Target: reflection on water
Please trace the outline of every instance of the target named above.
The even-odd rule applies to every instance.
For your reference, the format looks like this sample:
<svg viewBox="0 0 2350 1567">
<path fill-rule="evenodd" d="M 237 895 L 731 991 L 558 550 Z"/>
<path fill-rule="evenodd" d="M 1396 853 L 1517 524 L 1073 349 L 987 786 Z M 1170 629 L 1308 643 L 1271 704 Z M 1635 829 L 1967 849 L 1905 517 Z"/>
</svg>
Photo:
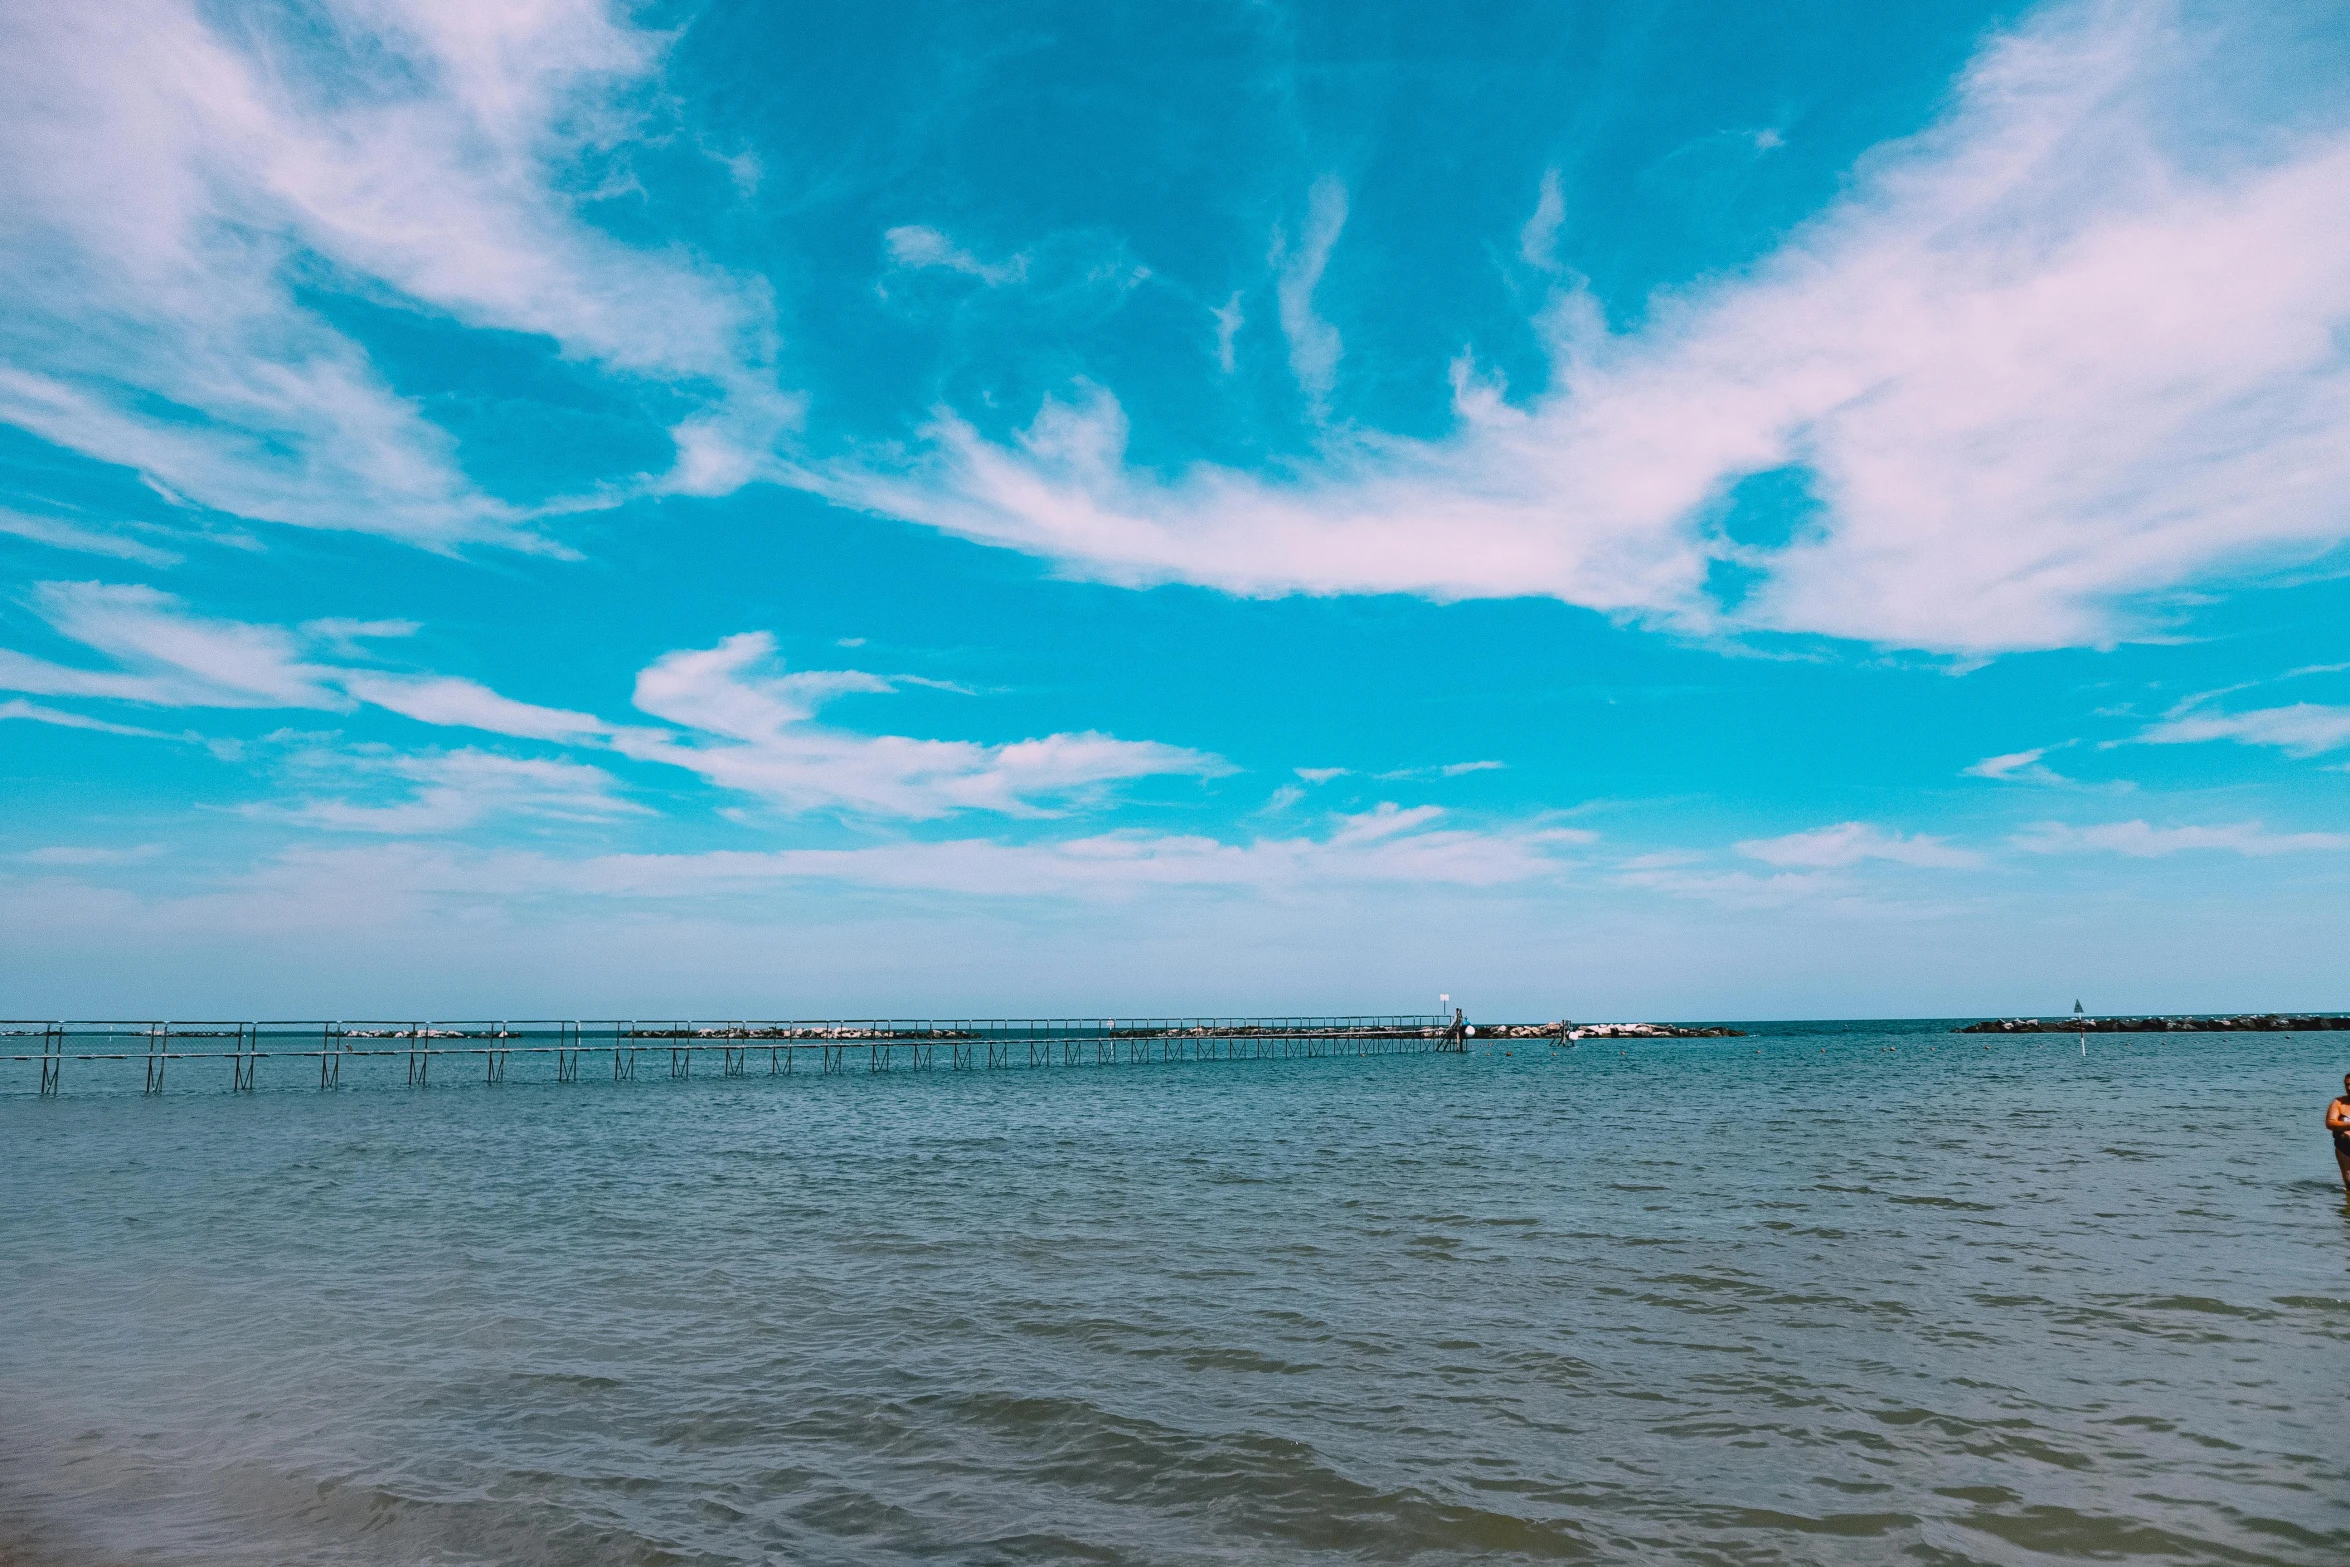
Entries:
<svg viewBox="0 0 2350 1567">
<path fill-rule="evenodd" d="M 33 1097 L 27 1075 L 0 1102 L 0 1559 L 169 1562 L 1223 1562 L 1320 1558 L 1849 1563 L 2068 1560 L 2335 1563 L 2350 1559 L 2350 1463 L 2343 1438 L 2350 1225 L 2319 1118 L 2350 1046 L 2341 1036 L 2165 1036 L 1971 1039 L 1924 1025 L 1775 1025 L 1757 1039 L 1223 1065 L 582 1084 L 299 1092 Z"/>
</svg>

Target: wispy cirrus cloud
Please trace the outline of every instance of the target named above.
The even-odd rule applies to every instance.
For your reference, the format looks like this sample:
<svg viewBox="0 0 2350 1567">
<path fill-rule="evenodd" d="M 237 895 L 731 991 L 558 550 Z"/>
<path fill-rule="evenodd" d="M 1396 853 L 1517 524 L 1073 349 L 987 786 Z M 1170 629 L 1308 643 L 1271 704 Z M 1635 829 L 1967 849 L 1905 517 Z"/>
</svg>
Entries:
<svg viewBox="0 0 2350 1567">
<path fill-rule="evenodd" d="M 1503 770 L 1509 765 L 1504 761 L 1487 759 L 1419 767 L 1393 769 L 1373 775 L 1380 780 L 1397 781 L 1433 778 L 1450 779 L 1481 772 Z"/>
<path fill-rule="evenodd" d="M 13 720 L 30 721 L 66 728 L 131 737 L 193 741 L 200 738 L 192 732 L 175 734 L 144 727 L 116 723 L 19 699 L 0 701 L 0 721 Z M 5 661 L 0 659 L 0 668 L 5 668 Z"/>
<path fill-rule="evenodd" d="M 335 670 L 308 658 L 299 638 L 282 627 L 190 615 L 176 596 L 145 586 L 86 582 L 45 582 L 33 588 L 29 604 L 62 635 L 116 661 L 116 668 L 99 670 L 63 665 L 0 648 L 0 688 L 47 696 L 98 698 L 172 707 L 348 709 L 353 702 L 333 685 Z"/>
<path fill-rule="evenodd" d="M 939 230 L 925 225 L 906 225 L 891 228 L 884 233 L 884 243 L 893 264 L 908 268 L 938 268 L 964 274 L 992 286 L 1016 282 L 1026 277 L 1028 257 L 1018 253 L 1002 262 L 989 264 Z"/>
<path fill-rule="evenodd" d="M 369 656 L 367 644 L 380 640 L 409 638 L 422 629 L 421 622 L 405 619 L 364 620 L 348 617 L 324 617 L 300 623 L 297 630 L 341 657 L 357 659 Z"/>
<path fill-rule="evenodd" d="M 1773 838 L 1740 841 L 1735 847 L 1742 856 L 1778 867 L 1811 869 L 1840 869 L 1872 860 L 1928 868 L 1972 868 L 1983 863 L 1980 853 L 1951 845 L 1939 837 L 1890 832 L 1867 823 L 1854 821 Z"/>
<path fill-rule="evenodd" d="M 484 684 L 460 677 L 349 671 L 336 677 L 344 690 L 357 699 L 427 724 L 468 728 L 520 738 L 561 742 L 608 739 L 615 727 L 592 715 L 526 703 L 503 696 Z"/>
<path fill-rule="evenodd" d="M 1212 314 L 1216 324 L 1216 360 L 1221 371 L 1229 376 L 1236 368 L 1236 344 L 1238 335 L 1246 320 L 1241 301 L 1242 295 L 1236 291 L 1224 304 L 1215 308 Z"/>
<path fill-rule="evenodd" d="M 2043 759 L 2053 751 L 2067 748 L 2075 742 L 2068 742 L 1983 758 L 1961 770 L 1964 776 L 2000 781 L 2064 784 L 2072 781 L 2045 764 Z"/>
<path fill-rule="evenodd" d="M 1152 776 L 1218 777 L 1236 770 L 1222 758 L 1194 749 L 1082 730 L 996 744 L 861 733 L 819 723 L 822 706 L 849 693 L 886 694 L 908 685 L 961 690 L 947 682 L 850 670 L 780 670 L 770 633 L 741 633 L 711 648 L 670 652 L 639 673 L 632 698 L 637 709 L 674 727 L 609 722 L 593 714 L 519 701 L 469 678 L 341 664 L 355 638 L 412 632 L 408 622 L 307 621 L 303 630 L 193 615 L 180 599 L 149 587 L 89 583 L 40 583 L 29 602 L 60 634 L 113 659 L 111 668 L 84 668 L 0 649 L 0 690 L 184 708 L 287 708 L 348 712 L 363 703 L 427 724 L 611 751 L 637 761 L 678 767 L 785 811 L 833 810 L 884 818 L 929 819 L 967 810 L 1044 817 L 1093 800 L 1114 784 Z M 156 733 L 20 703 L 8 715 L 138 736 Z M 456 805 L 446 792 L 425 808 L 344 815 L 337 821 L 436 822 Z"/>
<path fill-rule="evenodd" d="M 1672 863 L 1656 863 L 1662 857 L 1649 856 L 1619 867 L 1612 878 L 1618 885 L 1737 910 L 1776 910 L 1816 904 L 1834 905 L 1870 902 L 1848 877 L 1817 870 L 1793 870 L 1764 875 L 1736 869 L 1727 871 Z"/>
<path fill-rule="evenodd" d="M 2106 852 L 2137 858 L 2156 858 L 2189 851 L 2222 851 L 2250 857 L 2350 851 L 2350 834 L 2318 832 L 2273 833 L 2257 820 L 2221 825 L 2154 826 L 2142 819 L 2085 826 L 2042 822 L 2013 837 L 2012 843 L 2023 851 L 2039 854 Z"/>
<path fill-rule="evenodd" d="M 586 890 L 645 894 L 666 885 L 681 890 L 705 890 L 713 880 L 825 880 L 866 887 L 962 893 L 995 897 L 1103 897 L 1182 889 L 1292 895 L 1373 885 L 1498 888 L 1558 877 L 1571 870 L 1571 853 L 1594 835 L 1570 829 L 1477 830 L 1442 826 L 1439 813 L 1383 806 L 1372 812 L 1340 818 L 1318 836 L 1263 837 L 1234 842 L 1203 835 L 1116 833 L 1021 845 L 971 839 L 838 850 L 794 850 L 724 862 L 716 856 L 680 863 L 655 857 L 606 861 L 587 871 Z"/>
<path fill-rule="evenodd" d="M 1559 171 L 1554 168 L 1545 171 L 1539 183 L 1536 208 L 1520 232 L 1519 249 L 1522 260 L 1541 271 L 1556 272 L 1562 270 L 1557 251 L 1559 235 L 1566 214 Z"/>
<path fill-rule="evenodd" d="M 1018 439 L 1000 444 L 948 413 L 915 464 L 835 463 L 804 479 L 844 503 L 1029 552 L 1109 583 L 1194 582 L 1245 595 L 1405 591 L 1441 600 L 1538 595 L 1699 632 L 1794 631 L 1965 654 L 2110 642 L 2143 629 L 2140 605 L 2204 578 L 2313 559 L 2350 532 L 2350 276 L 2333 262 L 2350 244 L 2350 139 L 2339 100 L 2312 101 L 2278 62 L 2292 52 L 2248 12 L 2188 25 L 2172 7 L 2088 3 L 2054 7 L 1984 47 L 1943 122 L 1864 161 L 1849 194 L 1749 270 L 1658 297 L 1636 330 L 1611 332 L 1593 298 L 1566 285 L 1543 319 L 1553 350 L 1553 384 L 1522 407 L 1459 371 L 1454 434 L 1433 441 L 1347 431 L 1284 477 L 1201 464 L 1168 479 L 1126 465 L 1126 414 L 1106 391 L 1047 403 Z M 1780 546 L 1743 545 L 1718 523 L 1727 494 L 1745 476 L 1800 472 L 1819 513 Z M 1284 253 L 1283 309 L 1301 385 L 1327 391 L 1339 343 L 1310 307 L 1321 247 Z M 1717 587 L 1715 566 L 1734 566 L 1753 585 L 1733 600 Z M 1335 196 L 1310 234 L 1338 232 Z"/>
<path fill-rule="evenodd" d="M 495 816 L 596 824 L 622 815 L 647 814 L 645 807 L 619 797 L 617 780 L 603 769 L 570 760 L 510 757 L 472 747 L 412 754 L 370 747 L 297 752 L 286 767 L 309 791 L 302 798 L 247 807 L 247 815 L 331 830 L 406 836 L 438 835 L 469 828 Z"/>
<path fill-rule="evenodd" d="M 63 550 L 107 556 L 156 567 L 179 564 L 181 555 L 113 532 L 54 517 L 35 515 L 0 507 L 0 532 Z"/>
<path fill-rule="evenodd" d="M 1906 895 L 1896 895 L 1866 873 L 1866 867 L 1890 865 L 1929 869 L 1974 869 L 1986 863 L 1983 854 L 1925 834 L 1903 834 L 1863 822 L 1853 821 L 1775 837 L 1743 840 L 1733 846 L 1739 857 L 1771 867 L 1765 872 L 1723 867 L 1714 855 L 1690 849 L 1663 849 L 1620 860 L 1611 877 L 1620 886 L 1742 911 L 1811 908 L 1915 915 L 1930 907 Z"/>
<path fill-rule="evenodd" d="M 896 688 L 887 677 L 854 671 L 775 671 L 775 642 L 767 633 L 744 633 L 708 649 L 669 653 L 639 674 L 633 701 L 640 710 L 683 727 L 685 734 L 641 728 L 616 731 L 609 742 L 624 755 L 694 770 L 710 782 L 791 810 L 833 808 L 919 820 L 974 809 L 1013 815 L 1051 815 L 1060 803 L 1116 782 L 1157 775 L 1219 776 L 1235 769 L 1218 757 L 1185 748 L 1082 731 L 1001 744 L 856 734 L 815 723 L 819 707 L 848 692 L 885 693 Z"/>
<path fill-rule="evenodd" d="M 2315 756 L 2350 744 L 2350 707 L 2296 703 L 2278 707 L 2231 712 L 2186 711 L 2165 719 L 2137 735 L 2137 741 L 2153 744 L 2176 744 L 2228 740 L 2242 744 L 2273 747 L 2297 757 Z"/>
<path fill-rule="evenodd" d="M 1376 886 L 1495 890 L 1523 887 L 1572 875 L 1592 833 L 1546 826 L 1488 829 L 1450 826 L 1440 812 L 1383 805 L 1370 812 L 1328 818 L 1312 832 L 1237 838 L 1121 831 L 1029 843 L 975 837 L 884 843 L 851 848 L 560 857 L 536 851 L 462 851 L 407 847 L 359 850 L 295 849 L 282 858 L 277 876 L 347 875 L 367 866 L 370 883 L 390 893 L 520 896 L 563 894 L 622 900 L 700 899 L 807 884 L 1004 899 L 1123 900 L 1146 895 L 1255 895 L 1282 900 L 1346 894 Z"/>
<path fill-rule="evenodd" d="M 253 519 L 382 533 L 443 547 L 475 540 L 546 549 L 526 513 L 474 485 L 451 438 L 387 383 L 365 352 L 302 299 L 303 289 L 392 295 L 471 326 L 541 334 L 617 379 L 683 394 L 690 409 L 671 424 L 677 461 L 652 487 L 705 494 L 742 484 L 798 404 L 775 384 L 765 288 L 667 250 L 630 248 L 581 217 L 580 166 L 609 156 L 651 105 L 662 41 L 601 0 L 484 9 L 443 0 L 329 0 L 319 24 L 265 7 L 214 13 L 188 0 L 126 0 L 106 7 L 14 7 L 0 22 L 0 248 L 12 275 L 11 307 L 1 328 L 0 417 L 61 446 L 135 469 L 166 495 Z"/>
<path fill-rule="evenodd" d="M 1349 213 L 1347 187 L 1334 176 L 1325 176 L 1310 187 L 1306 218 L 1293 244 L 1286 230 L 1277 230 L 1269 259 L 1276 272 L 1276 295 L 1280 324 L 1287 339 L 1292 373 L 1318 417 L 1325 409 L 1334 387 L 1344 341 L 1338 329 L 1315 311 L 1314 296 Z"/>
</svg>

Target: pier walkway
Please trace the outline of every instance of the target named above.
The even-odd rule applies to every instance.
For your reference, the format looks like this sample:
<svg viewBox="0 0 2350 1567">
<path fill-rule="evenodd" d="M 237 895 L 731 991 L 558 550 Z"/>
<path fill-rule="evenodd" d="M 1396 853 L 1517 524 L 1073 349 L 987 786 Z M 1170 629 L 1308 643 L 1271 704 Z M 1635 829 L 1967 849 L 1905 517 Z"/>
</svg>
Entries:
<svg viewBox="0 0 2350 1567">
<path fill-rule="evenodd" d="M 1463 1039 L 1451 1019 L 1436 1014 L 1344 1017 L 914 1020 L 89 1021 L 0 1020 L 0 1060 L 37 1068 L 40 1095 L 62 1093 L 68 1064 L 120 1063 L 141 1068 L 144 1076 L 107 1073 L 111 1086 L 161 1094 L 166 1083 L 254 1092 L 266 1061 L 281 1086 L 309 1086 L 339 1088 L 346 1069 L 375 1065 L 369 1080 L 423 1088 L 438 1080 L 502 1084 L 515 1057 L 540 1080 L 577 1083 L 583 1073 L 634 1082 L 647 1060 L 673 1080 L 713 1071 L 725 1077 L 813 1072 L 1036 1068 L 1440 1052 L 1459 1049 Z"/>
</svg>

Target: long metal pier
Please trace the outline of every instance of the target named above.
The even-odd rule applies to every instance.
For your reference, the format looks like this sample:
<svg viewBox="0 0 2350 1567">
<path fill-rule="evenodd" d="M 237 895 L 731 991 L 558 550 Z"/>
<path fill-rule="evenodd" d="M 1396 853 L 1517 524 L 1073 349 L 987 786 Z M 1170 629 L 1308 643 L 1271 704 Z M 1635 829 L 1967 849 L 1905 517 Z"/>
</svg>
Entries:
<svg viewBox="0 0 2350 1567">
<path fill-rule="evenodd" d="M 1336 1017 L 962 1020 L 670 1020 L 326 1021 L 0 1020 L 1 1059 L 36 1067 L 41 1096 L 63 1092 L 66 1063 L 122 1063 L 143 1066 L 143 1093 L 160 1094 L 167 1082 L 253 1092 L 264 1061 L 299 1067 L 292 1085 L 339 1088 L 345 1065 L 387 1061 L 400 1065 L 409 1088 L 458 1081 L 503 1084 L 514 1057 L 564 1083 L 579 1082 L 583 1068 L 617 1082 L 635 1081 L 647 1060 L 674 1080 L 715 1070 L 723 1077 L 845 1071 L 964 1070 L 1153 1064 L 1436 1052 L 1461 1049 L 1462 1032 L 1442 1015 Z"/>
</svg>

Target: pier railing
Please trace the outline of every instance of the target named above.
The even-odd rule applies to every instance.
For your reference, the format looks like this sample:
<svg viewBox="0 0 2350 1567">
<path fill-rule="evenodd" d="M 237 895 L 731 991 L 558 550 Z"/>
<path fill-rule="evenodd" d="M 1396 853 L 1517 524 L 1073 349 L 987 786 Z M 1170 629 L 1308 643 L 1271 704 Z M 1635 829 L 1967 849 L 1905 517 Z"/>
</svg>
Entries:
<svg viewBox="0 0 2350 1567">
<path fill-rule="evenodd" d="M 167 1080 L 251 1092 L 259 1085 L 261 1062 L 298 1064 L 297 1085 L 338 1088 L 346 1065 L 390 1062 L 412 1088 L 453 1080 L 501 1084 L 515 1058 L 552 1071 L 552 1082 L 577 1082 L 583 1072 L 634 1082 L 644 1067 L 678 1080 L 713 1070 L 725 1077 L 861 1070 L 996 1069 L 1415 1053 L 1453 1048 L 1451 1020 L 1434 1014 L 1377 1016 L 1024 1019 L 342 1020 L 176 1021 L 154 1020 L 0 1020 L 0 1060 L 37 1069 L 40 1095 L 61 1093 L 67 1063 L 116 1063 L 143 1068 L 142 1093 L 161 1094 Z"/>
</svg>

